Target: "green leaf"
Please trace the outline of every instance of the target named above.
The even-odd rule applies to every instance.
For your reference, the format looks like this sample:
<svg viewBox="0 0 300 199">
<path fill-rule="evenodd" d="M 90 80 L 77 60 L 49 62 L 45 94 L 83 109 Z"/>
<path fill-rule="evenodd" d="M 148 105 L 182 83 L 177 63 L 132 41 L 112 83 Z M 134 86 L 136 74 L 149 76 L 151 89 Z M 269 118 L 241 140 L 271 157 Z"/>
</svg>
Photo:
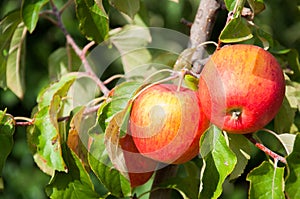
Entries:
<svg viewBox="0 0 300 199">
<path fill-rule="evenodd" d="M 184 199 L 197 198 L 198 187 L 199 183 L 199 179 L 195 177 L 198 177 L 196 176 L 189 176 L 187 177 L 173 177 L 166 180 L 162 183 L 158 185 L 159 188 L 168 189 L 173 189 L 177 191 Z"/>
<path fill-rule="evenodd" d="M 236 4 L 236 1 L 238 0 L 224 0 L 225 4 L 226 7 L 228 11 L 232 11 L 234 8 Z"/>
<path fill-rule="evenodd" d="M 107 103 L 101 108 L 98 119 L 99 124 L 103 130 L 105 129 L 108 124 L 108 122 L 112 119 L 114 115 L 124 110 L 127 106 L 130 100 L 141 86 L 141 83 L 132 81 L 130 82 L 124 82 L 118 85 L 114 88 L 114 93 L 113 93 L 111 101 Z"/>
<path fill-rule="evenodd" d="M 246 166 L 250 157 L 251 149 L 250 142 L 244 137 L 246 136 L 235 134 L 228 134 L 229 138 L 229 144 L 230 148 L 235 154 L 237 158 L 237 164 L 236 164 L 234 169 L 230 175 L 230 180 L 236 179 L 237 178 L 243 173 Z"/>
<path fill-rule="evenodd" d="M 287 151 L 287 153 L 288 155 L 292 153 L 293 149 L 296 136 L 295 134 L 283 133 L 285 134 L 282 134 L 278 135 L 279 138 L 281 142 L 284 146 Z"/>
<path fill-rule="evenodd" d="M 39 17 L 39 15 L 40 11 L 45 4 L 49 2 L 49 0 L 24 0 L 22 6 L 22 15 L 23 21 L 31 34 L 34 30 L 37 24 Z"/>
<path fill-rule="evenodd" d="M 61 97 L 65 97 L 67 94 L 72 84 L 73 84 L 77 77 L 76 75 L 64 75 L 59 81 L 52 84 L 48 87 L 43 90 L 38 96 L 37 100 L 38 104 L 38 108 L 41 109 L 45 107 L 50 105 L 54 96 L 57 95 Z"/>
<path fill-rule="evenodd" d="M 290 67 L 293 71 L 294 72 L 292 76 L 291 74 L 291 79 L 299 82 L 300 74 L 300 66 L 299 57 L 300 59 L 298 51 L 295 49 L 291 49 L 286 55 L 285 59 L 288 61 Z"/>
<path fill-rule="evenodd" d="M 9 154 L 10 154 L 13 147 L 13 136 L 15 129 L 15 122 L 12 116 L 6 114 L 6 111 L 0 111 L 0 144 L 1 148 L 0 155 L 0 177 L 2 176 L 1 173 L 7 158 Z M 0 185 L 0 189 L 1 191 L 1 187 Z"/>
<path fill-rule="evenodd" d="M 298 109 L 292 108 L 287 99 L 285 97 L 282 105 L 274 119 L 274 131 L 279 134 L 282 133 L 286 133 L 290 132 L 291 127 L 294 122 L 294 118 L 297 110 Z"/>
<path fill-rule="evenodd" d="M 59 133 L 59 129 L 57 119 L 57 115 L 60 108 L 61 99 L 59 95 L 54 95 L 53 99 L 49 105 L 42 108 L 35 114 L 34 119 L 34 125 L 28 128 L 28 132 L 27 135 L 28 139 L 28 143 L 30 144 L 34 154 L 34 159 L 35 161 L 42 171 L 52 176 L 55 170 L 60 171 L 67 171 L 65 163 L 62 157 L 61 144 L 61 138 Z"/>
<path fill-rule="evenodd" d="M 300 184 L 300 134 L 297 134 L 294 144 L 292 153 L 287 157 L 287 164 L 290 172 L 286 180 L 285 187 L 286 193 L 289 198 L 299 198 L 300 196 L 300 192 L 299 188 Z"/>
<path fill-rule="evenodd" d="M 25 72 L 25 41 L 27 30 L 23 23 L 20 23 L 14 33 L 11 40 L 8 56 L 7 61 L 7 67 L 6 71 L 7 85 L 18 97 L 22 99 L 25 91 L 25 78 L 24 80 Z"/>
<path fill-rule="evenodd" d="M 130 184 L 129 180 L 124 176 L 116 169 L 113 166 L 110 160 L 104 144 L 104 134 L 94 134 L 93 141 L 92 146 L 91 144 L 90 152 L 88 155 L 89 165 L 90 163 L 91 168 L 101 182 L 109 191 L 113 195 L 117 197 L 124 197 L 129 196 L 131 195 L 131 191 Z"/>
<path fill-rule="evenodd" d="M 7 16 L 4 17 L 0 23 L 0 87 L 5 88 L 6 88 L 6 67 L 8 54 L 11 40 L 16 29 L 21 22 L 20 15 L 20 11 L 10 12 Z"/>
<path fill-rule="evenodd" d="M 151 37 L 149 29 L 142 27 L 131 25 L 127 25 L 118 33 L 111 36 L 110 40 L 115 47 L 117 48 L 120 53 L 124 71 L 126 75 L 135 69 L 139 67 L 144 67 L 150 69 L 145 65 L 150 64 L 151 59 L 151 55 L 147 47 L 148 43 L 151 41 Z M 148 75 L 152 73 L 142 74 L 140 68 L 139 68 L 139 75 Z"/>
<path fill-rule="evenodd" d="M 261 164 L 261 165 L 252 170 L 247 176 L 247 180 L 250 181 L 249 199 L 254 199 L 258 198 L 263 199 L 283 199 L 285 198 L 284 193 L 284 168 L 278 167 L 269 162 L 265 161 Z"/>
<path fill-rule="evenodd" d="M 64 198 L 79 199 L 86 198 L 93 199 L 98 199 L 99 195 L 95 191 L 93 185 L 89 176 L 87 172 L 79 159 L 74 152 L 73 152 L 68 148 L 64 145 L 63 149 L 63 154 L 65 161 L 66 159 L 66 164 L 68 168 L 68 172 L 56 172 L 48 186 L 47 184 L 46 191 L 47 195 L 52 198 Z"/>
<path fill-rule="evenodd" d="M 79 71 L 78 70 L 82 63 L 79 57 L 75 54 L 73 50 L 71 48 L 69 51 L 65 48 L 59 48 L 50 55 L 48 59 L 48 68 L 50 79 L 54 81 L 59 79 L 64 75 L 65 75 L 69 72 L 75 71 Z"/>
<path fill-rule="evenodd" d="M 247 0 L 251 8 L 255 15 L 256 15 L 263 11 L 265 8 L 264 0 Z"/>
<path fill-rule="evenodd" d="M 76 9 L 77 17 L 79 20 L 79 27 L 81 31 L 86 37 L 87 39 L 95 41 L 99 43 L 106 39 L 108 35 L 109 27 L 109 21 L 108 16 L 102 4 L 102 0 L 95 1 L 93 0 L 77 0 L 75 1 L 76 5 Z"/>
<path fill-rule="evenodd" d="M 219 37 L 220 41 L 224 43 L 232 43 L 244 41 L 252 38 L 253 36 L 250 29 L 247 24 L 246 20 L 243 18 L 239 16 L 240 17 L 234 18 L 224 27 Z"/>
<path fill-rule="evenodd" d="M 139 11 L 140 7 L 140 0 L 110 0 L 111 5 L 120 11 L 123 12 L 133 19 L 135 15 Z"/>
<path fill-rule="evenodd" d="M 196 91 L 197 89 L 198 91 L 198 85 L 199 79 L 198 79 L 195 77 L 191 75 L 185 75 L 184 80 L 185 85 L 192 90 Z"/>
<path fill-rule="evenodd" d="M 228 146 L 224 137 L 221 130 L 216 127 L 217 126 L 212 125 L 210 129 L 201 137 L 200 146 L 200 154 L 203 159 L 203 165 L 201 173 L 200 183 L 200 187 L 199 198 L 217 198 L 221 195 L 222 191 L 222 185 L 226 178 L 233 170 L 237 162 L 237 159 L 235 155 Z"/>
</svg>

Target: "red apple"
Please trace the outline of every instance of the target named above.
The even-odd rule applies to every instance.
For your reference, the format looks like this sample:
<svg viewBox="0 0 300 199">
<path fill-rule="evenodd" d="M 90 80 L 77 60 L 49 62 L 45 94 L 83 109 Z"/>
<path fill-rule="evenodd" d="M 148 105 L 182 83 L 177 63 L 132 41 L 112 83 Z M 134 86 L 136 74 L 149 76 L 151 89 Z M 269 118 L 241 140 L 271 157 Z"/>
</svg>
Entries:
<svg viewBox="0 0 300 199">
<path fill-rule="evenodd" d="M 195 157 L 199 151 L 199 141 L 200 137 L 209 126 L 209 122 L 200 108 L 200 102 L 197 93 L 186 88 L 182 88 L 177 92 L 177 86 L 172 84 L 159 84 L 151 87 L 142 92 L 135 100 L 132 107 L 130 118 L 130 130 L 137 148 L 141 154 L 152 159 L 165 163 L 180 164 L 188 161 Z"/>
<path fill-rule="evenodd" d="M 285 82 L 282 70 L 276 59 L 267 51 L 257 46 L 240 44 L 223 47 L 215 52 L 205 66 L 200 75 L 199 84 L 199 95 L 202 107 L 205 114 L 210 120 L 214 124 L 220 128 L 230 133 L 244 134 L 254 132 L 262 128 L 270 122 L 275 116 L 282 104 L 285 93 Z"/>
<path fill-rule="evenodd" d="M 130 135 L 126 134 L 124 137 L 120 138 L 119 142 L 122 149 L 125 161 L 125 163 L 131 186 L 131 187 L 135 187 L 143 184 L 147 182 L 151 177 L 155 170 L 158 163 L 158 162 L 143 156 L 139 153 Z"/>
</svg>

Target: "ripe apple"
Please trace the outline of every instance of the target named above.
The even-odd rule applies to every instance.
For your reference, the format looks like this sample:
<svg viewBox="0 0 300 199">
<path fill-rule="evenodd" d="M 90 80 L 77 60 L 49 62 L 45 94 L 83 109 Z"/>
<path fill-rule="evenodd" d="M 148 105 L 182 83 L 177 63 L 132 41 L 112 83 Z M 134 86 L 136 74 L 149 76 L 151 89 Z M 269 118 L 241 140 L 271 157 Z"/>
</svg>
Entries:
<svg viewBox="0 0 300 199">
<path fill-rule="evenodd" d="M 200 107 L 200 101 L 196 92 L 193 91 L 186 88 L 181 88 L 177 92 L 177 86 L 172 84 L 159 84 L 151 87 L 142 92 L 134 101 L 132 107 L 129 122 L 131 134 L 139 152 L 145 156 L 164 163 L 180 164 L 188 161 L 195 157 L 199 151 L 199 141 L 200 137 L 209 126 L 209 122 L 203 113 Z"/>
<path fill-rule="evenodd" d="M 218 127 L 230 133 L 244 134 L 254 132 L 262 128 L 270 122 L 275 116 L 282 104 L 285 93 L 285 82 L 282 69 L 276 59 L 267 51 L 257 46 L 242 44 L 238 44 L 224 47 L 214 53 L 204 67 L 199 79 L 198 90 L 201 103 L 204 113 L 210 120 L 214 124 Z"/>
<path fill-rule="evenodd" d="M 125 163 L 131 186 L 131 187 L 135 187 L 143 184 L 147 182 L 151 177 L 155 170 L 158 163 L 158 162 L 143 156 L 139 153 L 133 141 L 131 136 L 127 133 L 124 137 L 120 138 L 119 143 L 123 152 Z"/>
</svg>

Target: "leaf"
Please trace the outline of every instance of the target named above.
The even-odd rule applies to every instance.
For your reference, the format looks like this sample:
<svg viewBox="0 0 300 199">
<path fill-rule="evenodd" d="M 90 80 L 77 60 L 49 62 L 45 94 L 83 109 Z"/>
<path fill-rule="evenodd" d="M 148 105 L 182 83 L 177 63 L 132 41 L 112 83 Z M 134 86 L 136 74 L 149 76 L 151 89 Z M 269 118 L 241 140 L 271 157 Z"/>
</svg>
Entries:
<svg viewBox="0 0 300 199">
<path fill-rule="evenodd" d="M 110 4 L 118 10 L 125 13 L 126 14 L 133 19 L 135 15 L 136 15 L 140 8 L 140 0 L 110 0 Z"/>
<path fill-rule="evenodd" d="M 295 140 L 296 136 L 295 134 L 283 133 L 285 134 L 282 134 L 278 135 L 279 138 L 281 142 L 284 146 L 287 151 L 288 155 L 292 153 Z"/>
<path fill-rule="evenodd" d="M 77 71 L 81 65 L 82 64 L 80 59 L 71 48 L 69 51 L 65 48 L 59 48 L 50 55 L 48 59 L 48 68 L 50 79 L 53 81 L 60 79 L 62 76 L 67 74 L 68 72 Z"/>
<path fill-rule="evenodd" d="M 296 113 L 296 110 L 298 109 L 292 108 L 287 99 L 285 97 L 283 103 L 274 119 L 274 131 L 278 133 L 278 134 L 286 132 L 290 132 L 291 127 L 294 122 L 294 118 Z"/>
<path fill-rule="evenodd" d="M 104 142 L 104 134 L 94 134 L 93 141 L 91 145 L 90 152 L 88 155 L 89 165 L 90 163 L 91 168 L 95 174 L 101 182 L 109 191 L 113 195 L 117 197 L 124 197 L 129 196 L 131 195 L 131 191 L 130 184 L 129 180 L 121 174 L 118 170 L 114 168 L 109 158 Z"/>
<path fill-rule="evenodd" d="M 7 16 L 4 17 L 0 23 L 0 87 L 5 88 L 6 88 L 6 67 L 8 54 L 11 40 L 16 29 L 21 22 L 20 15 L 20 11 L 10 12 Z"/>
<path fill-rule="evenodd" d="M 151 37 L 149 29 L 147 28 L 131 25 L 126 25 L 121 31 L 116 34 L 112 35 L 110 38 L 111 43 L 117 48 L 120 53 L 121 58 L 125 74 L 128 74 L 135 69 L 139 67 L 145 67 L 145 65 L 150 64 L 151 59 L 151 55 L 147 48 L 147 44 L 151 41 Z M 144 75 L 143 73 L 138 75 Z"/>
<path fill-rule="evenodd" d="M 290 67 L 293 71 L 293 75 L 291 75 L 291 79 L 297 81 L 299 81 L 300 75 L 300 69 L 299 54 L 297 50 L 295 49 L 291 49 L 286 55 L 285 59 L 288 61 Z"/>
<path fill-rule="evenodd" d="M 284 193 L 284 168 L 278 167 L 269 162 L 265 161 L 261 164 L 261 165 L 252 170 L 247 176 L 247 180 L 250 181 L 249 199 L 255 198 L 266 199 L 283 199 L 285 198 Z"/>
<path fill-rule="evenodd" d="M 264 0 L 248 0 L 248 2 L 251 8 L 255 15 L 256 15 L 263 11 L 265 8 Z"/>
<path fill-rule="evenodd" d="M 49 0 L 24 0 L 22 6 L 22 15 L 23 21 L 31 34 L 34 30 L 37 24 L 39 17 L 39 15 L 40 11 L 45 4 L 49 2 Z"/>
<path fill-rule="evenodd" d="M 102 0 L 98 0 L 97 2 L 93 0 L 77 0 L 75 1 L 76 5 L 76 9 L 77 17 L 79 20 L 79 27 L 83 35 L 84 34 L 85 35 L 87 39 L 95 41 L 95 42 L 99 43 L 103 41 L 107 38 L 109 29 L 109 19 L 107 14 L 102 4 Z"/>
<path fill-rule="evenodd" d="M 64 75 L 59 81 L 54 83 L 50 85 L 41 92 L 39 94 L 37 98 L 38 106 L 39 109 L 41 109 L 45 107 L 50 105 L 54 96 L 57 95 L 61 97 L 65 97 L 67 94 L 72 84 L 73 84 L 77 77 L 76 75 Z"/>
<path fill-rule="evenodd" d="M 167 179 L 162 183 L 157 186 L 160 188 L 169 189 L 173 189 L 177 191 L 184 199 L 197 198 L 198 186 L 196 185 L 199 185 L 199 179 L 194 176 L 190 176 L 186 177 L 174 177 Z"/>
<path fill-rule="evenodd" d="M 55 95 L 49 106 L 45 106 L 36 113 L 34 117 L 34 125 L 28 128 L 28 132 L 27 135 L 28 139 L 28 143 L 30 144 L 34 154 L 35 161 L 38 165 L 42 171 L 50 175 L 53 175 L 55 170 L 60 171 L 68 171 L 64 161 L 62 157 L 61 144 L 61 138 L 59 132 L 57 118 L 57 114 L 59 110 L 60 106 L 61 100 L 60 96 Z"/>
<path fill-rule="evenodd" d="M 0 155 L 0 180 L 1 178 L 1 174 L 5 163 L 8 156 L 11 152 L 13 147 L 13 136 L 15 129 L 15 122 L 12 116 L 6 114 L 6 110 L 4 111 L 0 111 L 0 144 L 1 148 Z M 0 191 L 1 189 L 1 184 L 0 186 Z"/>
<path fill-rule="evenodd" d="M 289 198 L 299 198 L 300 196 L 300 192 L 299 188 L 300 184 L 300 134 L 297 134 L 293 147 L 293 151 L 292 152 L 287 158 L 287 164 L 290 172 L 286 180 L 285 187 L 286 193 Z"/>
<path fill-rule="evenodd" d="M 115 87 L 113 93 L 111 101 L 105 104 L 99 111 L 101 111 L 99 114 L 98 118 L 98 122 L 102 129 L 105 130 L 108 123 L 113 117 L 116 114 L 120 112 L 126 108 L 128 103 L 130 100 L 141 86 L 141 83 L 132 81 L 130 82 L 125 82 L 120 84 Z"/>
<path fill-rule="evenodd" d="M 236 164 L 237 160 L 235 155 L 228 146 L 224 137 L 221 130 L 216 127 L 217 126 L 212 125 L 211 128 L 202 135 L 200 143 L 200 154 L 203 159 L 203 165 L 201 173 L 200 182 L 200 187 L 199 198 L 217 198 L 221 195 L 222 191 L 222 185 L 226 178 L 233 170 Z"/>
<path fill-rule="evenodd" d="M 199 79 L 198 79 L 195 77 L 191 75 L 185 75 L 184 78 L 184 82 L 186 86 L 190 89 L 194 91 L 197 91 L 198 89 L 198 85 Z"/>
<path fill-rule="evenodd" d="M 82 132 L 84 120 L 84 115 L 85 107 L 79 107 L 75 110 L 77 111 L 73 114 L 72 113 L 72 118 L 70 122 L 70 128 L 68 134 L 67 141 L 67 145 L 77 156 L 82 162 L 83 165 L 84 163 L 84 166 L 87 166 L 87 151 L 88 139 L 88 135 L 85 130 Z"/>
<path fill-rule="evenodd" d="M 46 188 L 46 192 L 49 197 L 54 198 L 63 198 L 82 199 L 80 198 L 98 199 L 99 195 L 95 191 L 89 175 L 83 166 L 80 160 L 75 153 L 70 150 L 64 145 L 63 150 L 63 154 L 65 161 L 66 159 L 66 164 L 69 169 L 67 173 L 63 172 L 56 172 L 54 176 L 51 180 L 49 184 Z"/>
<path fill-rule="evenodd" d="M 234 8 L 236 4 L 236 1 L 238 0 L 224 0 L 225 4 L 226 7 L 228 11 L 232 11 Z"/>
<path fill-rule="evenodd" d="M 25 74 L 24 75 L 25 69 L 25 41 L 27 30 L 27 29 L 22 22 L 21 24 L 19 24 L 12 37 L 8 55 L 7 62 L 6 79 L 7 77 L 7 85 L 18 97 L 22 99 L 25 91 L 25 80 L 24 78 Z"/>
<path fill-rule="evenodd" d="M 244 18 L 240 17 L 234 18 L 224 27 L 219 37 L 220 41 L 224 43 L 232 43 L 244 41 L 252 38 L 253 36 L 251 32 L 251 31 L 247 25 L 247 23 Z"/>
<path fill-rule="evenodd" d="M 246 136 L 235 134 L 228 134 L 229 138 L 229 144 L 230 148 L 235 154 L 237 158 L 237 164 L 236 164 L 234 169 L 230 175 L 230 180 L 236 179 L 237 178 L 242 174 L 243 174 L 245 168 L 250 158 L 251 147 L 249 141 L 244 137 Z"/>
</svg>

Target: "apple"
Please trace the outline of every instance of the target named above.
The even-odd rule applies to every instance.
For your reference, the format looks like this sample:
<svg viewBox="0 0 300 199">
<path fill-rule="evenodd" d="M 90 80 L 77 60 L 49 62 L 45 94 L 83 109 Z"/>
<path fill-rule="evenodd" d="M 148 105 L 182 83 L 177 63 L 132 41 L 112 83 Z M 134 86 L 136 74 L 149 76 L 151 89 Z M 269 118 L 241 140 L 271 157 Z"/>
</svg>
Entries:
<svg viewBox="0 0 300 199">
<path fill-rule="evenodd" d="M 123 152 L 125 163 L 127 170 L 128 176 L 130 181 L 131 187 L 136 187 L 141 185 L 145 183 L 150 179 L 154 172 L 157 166 L 158 162 L 143 156 L 139 153 L 133 141 L 131 136 L 127 133 L 125 136 L 119 139 L 119 143 Z"/>
<path fill-rule="evenodd" d="M 151 87 L 142 92 L 134 101 L 132 107 L 130 115 L 129 124 L 132 137 L 139 152 L 145 156 L 160 162 L 171 164 L 180 164 L 188 161 L 195 157 L 199 151 L 199 140 L 201 136 L 209 126 L 209 122 L 200 108 L 200 101 L 196 92 L 182 87 L 177 91 L 177 85 L 171 84 L 158 84 Z"/>
<path fill-rule="evenodd" d="M 275 116 L 282 104 L 285 93 L 285 82 L 283 72 L 277 60 L 267 51 L 257 46 L 244 44 L 233 45 L 225 46 L 213 53 L 209 60 L 204 67 L 200 75 L 198 89 L 201 105 L 205 114 L 213 124 L 229 133 L 244 134 L 254 132 L 262 128 L 270 122 Z"/>
</svg>

